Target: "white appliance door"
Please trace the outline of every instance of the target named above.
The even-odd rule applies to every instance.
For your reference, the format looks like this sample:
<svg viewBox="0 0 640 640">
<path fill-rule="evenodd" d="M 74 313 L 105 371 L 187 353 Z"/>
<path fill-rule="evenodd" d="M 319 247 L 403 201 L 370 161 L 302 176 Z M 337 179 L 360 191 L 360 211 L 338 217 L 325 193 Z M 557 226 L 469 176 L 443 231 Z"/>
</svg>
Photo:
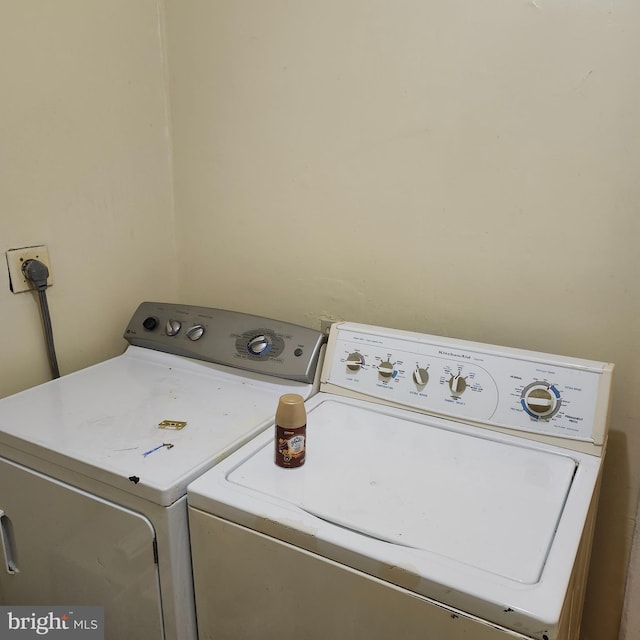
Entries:
<svg viewBox="0 0 640 640">
<path fill-rule="evenodd" d="M 525 636 L 450 608 L 366 574 L 291 545 L 231 523 L 190 507 L 190 521 L 199 639 L 223 640 L 531 640 Z M 220 576 L 224 576 L 222 589 Z"/>
<path fill-rule="evenodd" d="M 125 638 L 163 638 L 158 569 L 155 551 L 155 535 L 152 525 L 145 517 L 0 457 L 0 541 L 2 548 L 0 555 L 0 603 L 7 605 L 96 605 L 105 607 L 105 637 L 110 640 Z"/>
</svg>

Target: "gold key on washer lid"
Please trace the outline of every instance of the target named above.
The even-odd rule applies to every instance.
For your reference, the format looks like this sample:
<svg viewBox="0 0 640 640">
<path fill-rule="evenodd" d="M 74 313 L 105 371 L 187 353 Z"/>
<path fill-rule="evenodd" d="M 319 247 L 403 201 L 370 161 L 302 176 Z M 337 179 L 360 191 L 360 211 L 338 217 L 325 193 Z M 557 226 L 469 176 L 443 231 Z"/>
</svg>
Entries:
<svg viewBox="0 0 640 640">
<path fill-rule="evenodd" d="M 183 429 L 187 425 L 186 421 L 164 420 L 157 425 L 162 429 L 179 430 Z"/>
</svg>

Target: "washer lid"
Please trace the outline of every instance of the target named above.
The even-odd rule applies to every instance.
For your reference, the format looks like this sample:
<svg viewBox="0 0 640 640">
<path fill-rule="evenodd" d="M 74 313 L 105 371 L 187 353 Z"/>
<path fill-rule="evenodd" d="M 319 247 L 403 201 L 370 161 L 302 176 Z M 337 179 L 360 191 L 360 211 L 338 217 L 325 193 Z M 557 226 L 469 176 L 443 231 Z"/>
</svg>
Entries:
<svg viewBox="0 0 640 640">
<path fill-rule="evenodd" d="M 521 583 L 534 584 L 540 577 L 574 476 L 575 460 L 560 453 L 528 446 L 528 441 L 506 442 L 493 439 L 484 431 L 469 434 L 425 424 L 377 407 L 351 406 L 338 401 L 326 401 L 309 411 L 307 434 L 307 461 L 303 468 L 284 471 L 273 464 L 273 447 L 267 444 L 228 474 L 227 481 L 281 499 L 327 522 L 381 541 L 437 554 Z"/>
</svg>

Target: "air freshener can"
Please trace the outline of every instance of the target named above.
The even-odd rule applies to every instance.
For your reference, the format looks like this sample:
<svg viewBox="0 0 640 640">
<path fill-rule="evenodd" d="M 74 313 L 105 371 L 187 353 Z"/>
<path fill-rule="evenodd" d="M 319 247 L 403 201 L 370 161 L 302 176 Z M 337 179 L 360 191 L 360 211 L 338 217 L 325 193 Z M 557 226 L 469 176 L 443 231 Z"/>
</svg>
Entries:
<svg viewBox="0 0 640 640">
<path fill-rule="evenodd" d="M 297 468 L 304 464 L 306 456 L 306 427 L 307 419 L 303 396 L 297 394 L 285 394 L 280 397 L 275 418 L 275 464 L 284 468 Z"/>
</svg>

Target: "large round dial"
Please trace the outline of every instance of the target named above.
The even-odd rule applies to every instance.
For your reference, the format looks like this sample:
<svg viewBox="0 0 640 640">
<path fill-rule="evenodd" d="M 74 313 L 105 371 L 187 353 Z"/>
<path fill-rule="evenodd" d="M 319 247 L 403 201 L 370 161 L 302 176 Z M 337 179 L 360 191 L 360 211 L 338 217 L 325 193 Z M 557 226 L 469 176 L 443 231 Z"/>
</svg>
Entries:
<svg viewBox="0 0 640 640">
<path fill-rule="evenodd" d="M 271 341 L 267 335 L 263 334 L 259 334 L 252 337 L 247 344 L 247 348 L 250 353 L 254 355 L 262 355 L 267 354 L 271 347 Z"/>
<path fill-rule="evenodd" d="M 521 398 L 521 404 L 524 410 L 534 419 L 549 419 L 558 412 L 561 406 L 561 402 L 560 393 L 554 385 L 546 382 L 537 381 L 524 388 Z"/>
<path fill-rule="evenodd" d="M 235 344 L 237 353 L 243 356 L 247 355 L 253 359 L 272 359 L 278 358 L 285 348 L 285 339 L 270 329 L 268 328 L 254 328 L 236 336 Z"/>
<path fill-rule="evenodd" d="M 364 359 L 362 355 L 357 352 L 353 352 L 348 355 L 346 362 L 347 369 L 351 371 L 358 371 L 364 364 Z"/>
</svg>

